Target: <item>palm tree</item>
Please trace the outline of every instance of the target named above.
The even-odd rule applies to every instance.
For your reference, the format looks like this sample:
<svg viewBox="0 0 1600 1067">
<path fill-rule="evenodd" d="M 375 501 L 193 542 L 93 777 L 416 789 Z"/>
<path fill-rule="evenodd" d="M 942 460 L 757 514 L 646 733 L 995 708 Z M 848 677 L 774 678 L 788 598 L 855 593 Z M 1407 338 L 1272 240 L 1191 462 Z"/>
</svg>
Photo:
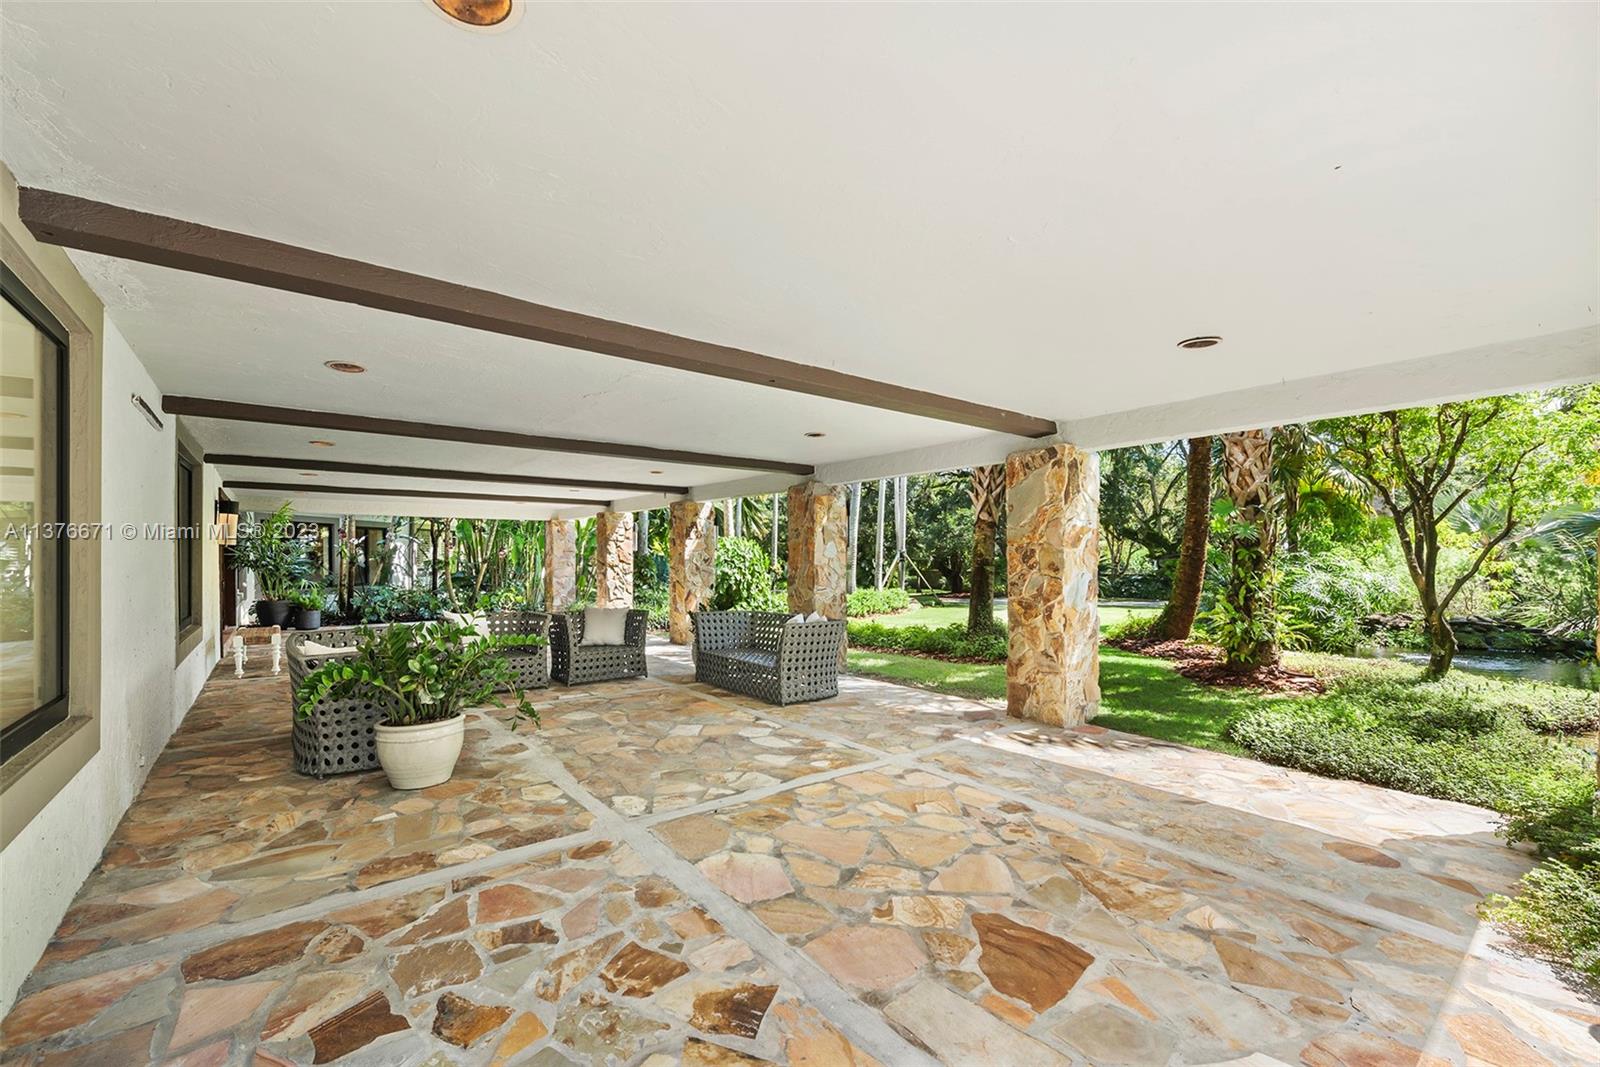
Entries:
<svg viewBox="0 0 1600 1067">
<path fill-rule="evenodd" d="M 1206 568 L 1211 513 L 1212 439 L 1208 436 L 1188 439 L 1185 516 L 1178 562 L 1167 604 L 1154 625 L 1154 636 L 1170 640 L 1183 640 L 1189 637 L 1200 603 Z"/>
<path fill-rule="evenodd" d="M 1234 668 L 1252 668 L 1278 664 L 1279 656 L 1272 560 L 1276 543 L 1276 500 L 1272 483 L 1272 432 L 1263 428 L 1224 435 L 1224 479 L 1233 509 L 1230 526 L 1230 571 L 1222 602 L 1220 632 L 1227 665 Z"/>
<path fill-rule="evenodd" d="M 969 612 L 967 626 L 969 632 L 975 633 L 995 628 L 993 582 L 993 572 L 1000 507 L 1005 491 L 1005 468 L 1002 464 L 972 468 L 969 491 L 973 506 L 973 544 L 970 583 Z"/>
</svg>

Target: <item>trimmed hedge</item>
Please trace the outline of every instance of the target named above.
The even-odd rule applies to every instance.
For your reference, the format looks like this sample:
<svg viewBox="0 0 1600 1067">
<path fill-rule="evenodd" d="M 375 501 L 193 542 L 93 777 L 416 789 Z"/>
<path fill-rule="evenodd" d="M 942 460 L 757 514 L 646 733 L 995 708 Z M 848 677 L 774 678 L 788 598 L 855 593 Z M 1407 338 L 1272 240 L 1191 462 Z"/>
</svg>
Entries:
<svg viewBox="0 0 1600 1067">
<path fill-rule="evenodd" d="M 847 596 L 847 611 L 850 616 L 855 617 L 896 613 L 908 610 L 911 605 L 911 598 L 907 591 L 898 587 L 887 587 L 881 590 L 869 587 L 856 589 Z"/>
<path fill-rule="evenodd" d="M 1003 626 L 973 635 L 960 623 L 936 629 L 918 625 L 894 627 L 864 621 L 853 621 L 848 624 L 849 641 L 852 646 L 922 654 L 948 659 L 1003 663 L 1007 657 L 1007 633 Z"/>
</svg>

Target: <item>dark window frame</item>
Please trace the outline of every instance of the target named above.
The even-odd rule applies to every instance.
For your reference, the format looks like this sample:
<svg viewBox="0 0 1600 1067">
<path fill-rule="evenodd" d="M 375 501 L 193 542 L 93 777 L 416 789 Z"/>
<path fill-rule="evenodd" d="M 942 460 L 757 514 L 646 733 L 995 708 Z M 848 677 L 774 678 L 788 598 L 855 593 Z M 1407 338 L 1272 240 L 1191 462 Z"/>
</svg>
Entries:
<svg viewBox="0 0 1600 1067">
<path fill-rule="evenodd" d="M 57 346 L 56 386 L 58 403 L 55 464 L 60 515 L 49 517 L 50 522 L 71 522 L 69 427 L 71 422 L 68 331 L 8 266 L 0 263 L 0 295 Z M 69 712 L 70 646 L 69 633 L 70 541 L 64 536 L 55 538 L 58 580 L 56 591 L 58 695 L 0 731 L 0 764 L 10 760 L 56 725 L 66 720 Z"/>
<path fill-rule="evenodd" d="M 180 641 L 194 631 L 200 624 L 201 587 L 199 541 L 198 531 L 202 507 L 199 497 L 202 487 L 201 466 L 180 443 L 176 449 L 175 478 L 175 531 L 177 535 L 174 548 L 176 624 Z M 188 613 L 184 611 L 185 589 L 188 594 Z M 184 473 L 188 474 L 188 486 L 185 494 Z"/>
</svg>

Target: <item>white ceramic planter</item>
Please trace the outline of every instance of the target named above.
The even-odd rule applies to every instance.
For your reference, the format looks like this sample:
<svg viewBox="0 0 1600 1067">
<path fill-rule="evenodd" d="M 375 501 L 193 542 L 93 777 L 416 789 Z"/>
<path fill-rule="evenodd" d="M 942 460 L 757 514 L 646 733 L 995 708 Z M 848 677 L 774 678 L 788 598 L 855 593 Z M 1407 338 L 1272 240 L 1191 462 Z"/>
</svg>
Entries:
<svg viewBox="0 0 1600 1067">
<path fill-rule="evenodd" d="M 465 716 L 458 715 L 447 721 L 405 726 L 388 726 L 381 723 L 375 726 L 377 756 L 393 787 L 397 789 L 420 789 L 439 784 L 450 778 L 463 746 Z"/>
</svg>

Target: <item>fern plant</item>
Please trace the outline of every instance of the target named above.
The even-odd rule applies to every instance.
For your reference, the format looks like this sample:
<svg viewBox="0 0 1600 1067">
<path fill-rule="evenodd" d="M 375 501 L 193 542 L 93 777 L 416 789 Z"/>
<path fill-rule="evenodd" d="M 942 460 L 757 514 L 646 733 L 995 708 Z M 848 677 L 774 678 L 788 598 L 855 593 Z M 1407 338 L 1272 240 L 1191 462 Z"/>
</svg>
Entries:
<svg viewBox="0 0 1600 1067">
<path fill-rule="evenodd" d="M 449 720 L 468 708 L 490 705 L 507 708 L 501 692 L 508 689 L 516 694 L 510 705 L 516 716 L 539 724 L 539 713 L 522 692 L 513 688 L 513 670 L 502 653 L 506 650 L 544 647 L 546 640 L 538 636 L 480 636 L 473 627 L 442 622 L 390 626 L 380 632 L 363 627 L 355 655 L 332 659 L 306 677 L 297 692 L 297 714 L 308 718 L 323 699 L 347 697 L 362 689 L 379 693 L 384 709 L 384 726 L 410 726 Z"/>
</svg>

